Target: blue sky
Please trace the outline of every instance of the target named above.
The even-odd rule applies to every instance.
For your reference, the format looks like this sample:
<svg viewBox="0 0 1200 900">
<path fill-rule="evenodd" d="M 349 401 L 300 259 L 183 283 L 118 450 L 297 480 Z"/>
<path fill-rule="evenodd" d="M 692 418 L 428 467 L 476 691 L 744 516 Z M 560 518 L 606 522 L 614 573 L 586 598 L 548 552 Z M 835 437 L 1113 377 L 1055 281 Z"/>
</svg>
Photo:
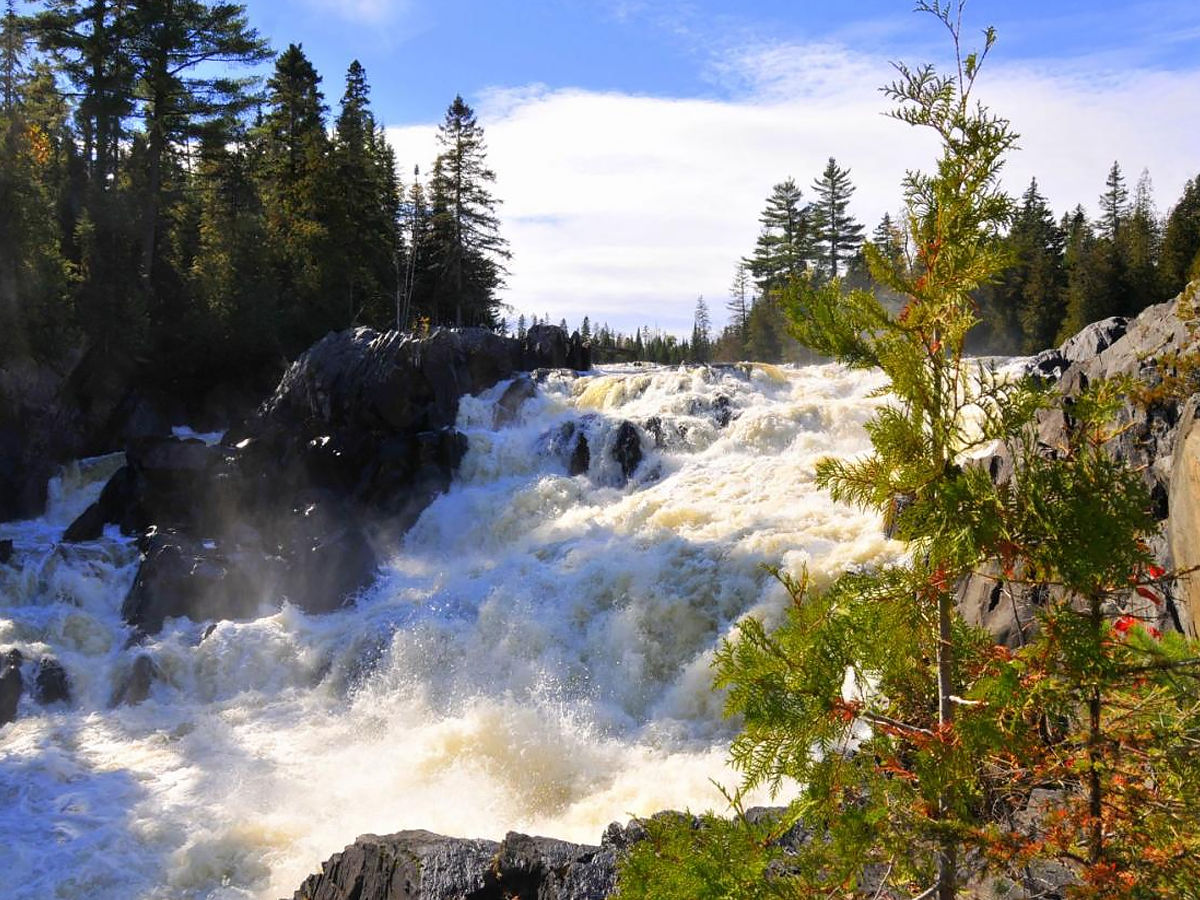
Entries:
<svg viewBox="0 0 1200 900">
<path fill-rule="evenodd" d="M 931 16 L 913 14 L 906 0 L 861 0 L 852 4 L 788 0 L 250 0 L 249 17 L 277 49 L 299 41 L 323 76 L 327 100 L 335 107 L 351 58 L 366 66 L 376 115 L 388 128 L 405 174 L 433 159 L 435 125 L 456 92 L 475 107 L 487 132 L 504 228 L 514 254 L 505 300 L 518 312 L 565 317 L 573 326 L 586 314 L 627 330 L 644 323 L 687 334 L 696 297 L 704 294 L 720 323 L 735 262 L 754 245 L 757 214 L 772 184 L 790 175 L 807 188 L 831 154 L 850 169 L 859 189 L 851 209 L 869 227 L 899 207 L 899 180 L 906 168 L 929 166 L 934 147 L 880 114 L 887 106 L 877 87 L 890 76 L 888 60 L 945 61 L 947 37 Z M 981 85 L 987 103 L 1014 122 L 1025 148 L 1010 161 L 1007 184 L 1016 193 L 1035 175 L 1059 212 L 1079 202 L 1093 209 L 1111 161 L 1119 160 L 1132 184 L 1148 168 L 1163 212 L 1200 163 L 1200 4 L 1193 0 L 1151 0 L 1123 3 L 1100 0 L 974 0 L 965 10 L 968 33 L 995 24 L 1000 39 Z"/>
</svg>

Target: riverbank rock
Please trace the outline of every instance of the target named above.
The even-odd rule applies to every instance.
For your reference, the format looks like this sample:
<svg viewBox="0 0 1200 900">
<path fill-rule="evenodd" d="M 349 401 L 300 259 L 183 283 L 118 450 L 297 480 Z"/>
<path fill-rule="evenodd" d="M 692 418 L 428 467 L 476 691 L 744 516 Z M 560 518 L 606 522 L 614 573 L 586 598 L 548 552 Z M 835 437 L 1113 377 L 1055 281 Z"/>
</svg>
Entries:
<svg viewBox="0 0 1200 900">
<path fill-rule="evenodd" d="M 463 897 L 472 900 L 603 900 L 615 889 L 617 849 L 609 845 L 590 846 L 509 832 L 502 842 L 451 838 L 424 831 L 406 831 L 386 836 L 364 835 L 323 864 L 321 873 L 310 876 L 294 894 L 293 900 L 450 900 Z"/>
<path fill-rule="evenodd" d="M 1193 435 L 1198 402 L 1189 396 L 1200 384 L 1190 383 L 1192 366 L 1185 358 L 1199 349 L 1193 331 L 1195 295 L 1200 286 L 1195 284 L 1173 301 L 1150 307 L 1133 319 L 1112 318 L 1090 325 L 1058 348 L 1032 358 L 1030 371 L 1054 382 L 1067 401 L 1062 408 L 1048 410 L 1039 416 L 1037 441 L 1048 452 L 1066 444 L 1070 428 L 1070 401 L 1100 379 L 1129 376 L 1144 386 L 1124 403 L 1116 419 L 1119 435 L 1109 445 L 1110 452 L 1141 473 L 1150 494 L 1154 516 L 1163 528 L 1150 542 L 1151 552 L 1165 569 L 1200 563 L 1200 440 Z M 1012 647 L 1020 646 L 1035 624 L 1036 610 L 1049 599 L 1036 589 L 1005 581 L 998 572 L 982 572 L 964 580 L 958 590 L 959 607 L 968 622 L 987 628 L 1000 642 Z M 1164 601 L 1160 607 L 1132 591 L 1113 605 L 1112 613 L 1144 617 L 1152 626 L 1196 635 L 1195 619 L 1200 607 L 1200 580 L 1189 575 L 1175 588 L 1163 588 Z M 1012 463 L 1004 449 L 982 462 L 998 482 L 1012 476 Z"/>
</svg>

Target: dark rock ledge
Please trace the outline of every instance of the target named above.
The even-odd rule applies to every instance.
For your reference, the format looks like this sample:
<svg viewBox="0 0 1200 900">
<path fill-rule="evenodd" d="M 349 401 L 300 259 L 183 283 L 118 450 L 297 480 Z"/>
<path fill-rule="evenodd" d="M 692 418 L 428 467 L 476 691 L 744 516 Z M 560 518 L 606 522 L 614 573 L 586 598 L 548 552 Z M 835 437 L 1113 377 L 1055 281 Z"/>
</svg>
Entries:
<svg viewBox="0 0 1200 900">
<path fill-rule="evenodd" d="M 281 597 L 310 612 L 326 612 L 344 605 L 373 580 L 378 564 L 377 547 L 390 545 L 449 484 L 466 450 L 466 438 L 454 428 L 460 398 L 486 389 L 523 371 L 550 368 L 588 369 L 588 347 L 554 326 L 536 326 L 520 341 L 479 329 L 440 330 L 423 339 L 362 328 L 326 335 L 288 369 L 271 397 L 248 419 L 229 431 L 219 445 L 159 435 L 138 437 L 127 443 L 127 464 L 111 477 L 100 498 L 66 529 L 64 541 L 94 540 L 110 524 L 138 537 L 143 560 L 121 614 L 140 634 L 155 633 L 169 616 L 202 620 L 251 617 L 269 611 Z M 524 398 L 508 397 L 509 416 Z"/>
</svg>

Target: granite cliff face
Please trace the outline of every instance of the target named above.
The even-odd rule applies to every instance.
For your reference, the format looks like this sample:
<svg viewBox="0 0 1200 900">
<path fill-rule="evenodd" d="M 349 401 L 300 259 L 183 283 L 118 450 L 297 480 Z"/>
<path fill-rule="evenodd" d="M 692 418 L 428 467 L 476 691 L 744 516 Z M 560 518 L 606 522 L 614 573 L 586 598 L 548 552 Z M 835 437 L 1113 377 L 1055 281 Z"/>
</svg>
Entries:
<svg viewBox="0 0 1200 900">
<path fill-rule="evenodd" d="M 1054 382 L 1066 401 L 1061 408 L 1043 412 L 1038 421 L 1038 443 L 1047 453 L 1065 444 L 1071 423 L 1070 403 L 1081 391 L 1101 379 L 1129 375 L 1144 387 L 1121 408 L 1116 424 L 1119 435 L 1109 445 L 1110 452 L 1142 474 L 1152 499 L 1154 517 L 1162 524 L 1159 534 L 1150 542 L 1152 552 L 1165 569 L 1184 569 L 1200 562 L 1200 435 L 1194 426 L 1197 412 L 1196 384 L 1188 355 L 1197 352 L 1194 305 L 1200 285 L 1194 284 L 1177 299 L 1148 308 L 1132 320 L 1114 318 L 1094 323 L 1056 349 L 1043 352 L 1030 361 L 1031 372 Z M 1044 590 L 1007 583 L 997 570 L 968 579 L 959 590 L 960 609 L 968 621 L 988 628 L 1001 644 L 1019 646 L 1035 622 L 1037 606 L 1045 602 Z M 1168 590 L 1161 608 L 1133 592 L 1113 603 L 1112 614 L 1130 613 L 1146 619 L 1161 630 L 1174 629 L 1195 637 L 1200 605 L 1200 579 L 1187 574 Z M 1004 480 L 1012 475 L 1012 461 L 1004 450 L 981 463 L 989 466 L 994 479 Z"/>
</svg>

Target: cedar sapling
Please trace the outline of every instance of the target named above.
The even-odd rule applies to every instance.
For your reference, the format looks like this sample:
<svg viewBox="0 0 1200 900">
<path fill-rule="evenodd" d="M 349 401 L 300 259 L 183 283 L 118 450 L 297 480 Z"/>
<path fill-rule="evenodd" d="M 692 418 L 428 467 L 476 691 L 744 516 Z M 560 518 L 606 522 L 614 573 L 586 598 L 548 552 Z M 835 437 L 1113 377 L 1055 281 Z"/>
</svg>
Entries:
<svg viewBox="0 0 1200 900">
<path fill-rule="evenodd" d="M 908 551 L 899 563 L 873 571 L 848 573 L 823 590 L 780 572 L 793 598 L 785 623 L 771 634 L 751 618 L 717 654 L 717 683 L 744 724 L 730 751 L 744 791 L 763 786 L 796 794 L 769 834 L 753 841 L 766 895 L 805 897 L 859 889 L 880 897 L 957 897 L 963 877 L 1025 880 L 1050 860 L 1065 866 L 1063 878 L 1078 896 L 1169 896 L 1194 877 L 1200 700 L 1192 645 L 1112 617 L 1138 596 L 1152 606 L 1170 575 L 1152 565 L 1145 542 L 1155 527 L 1145 486 L 1106 449 L 1116 430 L 1106 425 L 1129 386 L 1107 383 L 1073 400 L 1070 446 L 1046 449 L 1037 443 L 1036 418 L 1053 400 L 1037 383 L 1002 378 L 962 353 L 966 335 L 978 320 L 972 293 L 1001 273 L 1008 261 L 1000 238 L 1014 207 L 997 183 L 1003 160 L 1017 140 L 1008 123 L 972 99 L 975 82 L 996 34 L 985 30 L 982 52 L 962 51 L 962 3 L 935 2 L 917 4 L 947 27 L 956 55 L 951 74 L 897 64 L 898 79 L 884 90 L 897 104 L 894 117 L 937 134 L 943 149 L 934 174 L 909 173 L 904 180 L 911 251 L 904 260 L 869 243 L 864 250 L 874 281 L 907 300 L 894 314 L 871 294 L 797 276 L 781 296 L 799 340 L 853 368 L 880 368 L 889 379 L 884 402 L 866 427 L 873 449 L 865 458 L 824 460 L 816 477 L 835 499 L 878 511 Z M 621 897 L 683 897 L 730 838 L 717 827 L 693 829 L 687 856 L 668 826 L 658 822 L 621 872 Z M 956 584 L 997 569 L 1008 583 L 1040 588 L 1050 596 L 1023 648 L 1013 652 L 964 622 L 953 603 Z M 999 485 L 979 461 L 1001 447 L 1015 472 Z M 771 840 L 797 827 L 810 836 L 780 860 Z M 1157 845 L 1150 864 L 1135 859 L 1132 847 L 1153 836 Z"/>
</svg>

